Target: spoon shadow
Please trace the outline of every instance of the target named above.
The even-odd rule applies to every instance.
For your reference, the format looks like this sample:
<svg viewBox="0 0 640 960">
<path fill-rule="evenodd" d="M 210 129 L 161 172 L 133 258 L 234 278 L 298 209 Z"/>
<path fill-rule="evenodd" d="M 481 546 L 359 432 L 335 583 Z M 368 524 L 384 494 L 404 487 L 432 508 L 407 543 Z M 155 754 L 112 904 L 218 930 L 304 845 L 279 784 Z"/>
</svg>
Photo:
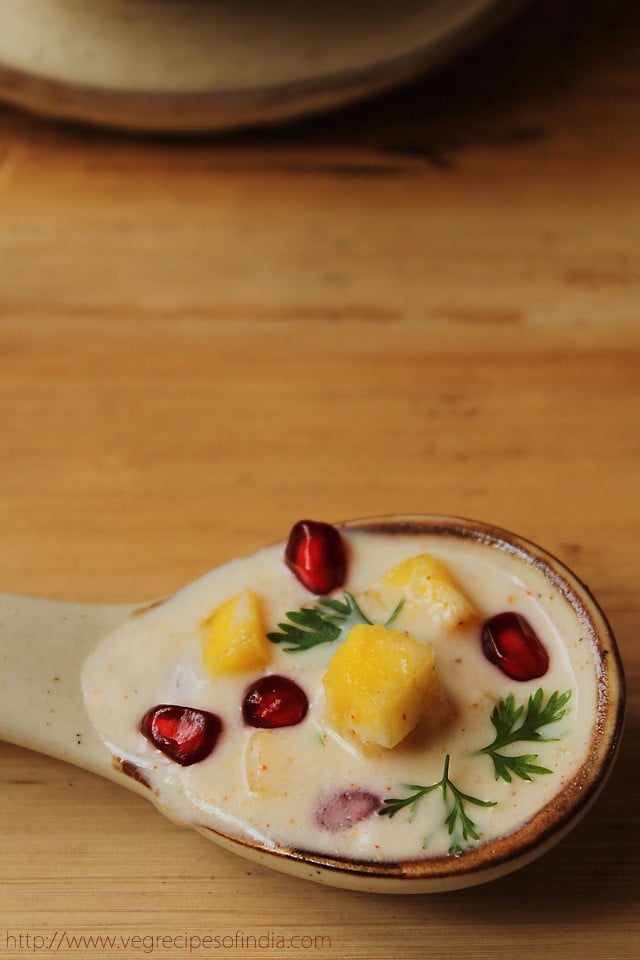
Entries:
<svg viewBox="0 0 640 960">
<path fill-rule="evenodd" d="M 443 170 L 454 167 L 457 154 L 473 147 L 513 148 L 553 136 L 559 126 L 574 124 L 576 92 L 584 99 L 586 90 L 597 96 L 609 87 L 611 71 L 628 62 L 635 63 L 640 32 L 640 6 L 633 0 L 541 0 L 526 4 L 521 12 L 488 39 L 438 70 L 404 86 L 361 103 L 319 117 L 307 118 L 257 134 L 262 144 L 312 144 L 363 148 L 378 153 L 378 166 L 369 172 L 382 177 L 385 172 L 379 161 L 385 156 L 390 164 L 416 160 Z M 255 132 L 237 135 L 239 140 L 256 137 Z"/>
</svg>

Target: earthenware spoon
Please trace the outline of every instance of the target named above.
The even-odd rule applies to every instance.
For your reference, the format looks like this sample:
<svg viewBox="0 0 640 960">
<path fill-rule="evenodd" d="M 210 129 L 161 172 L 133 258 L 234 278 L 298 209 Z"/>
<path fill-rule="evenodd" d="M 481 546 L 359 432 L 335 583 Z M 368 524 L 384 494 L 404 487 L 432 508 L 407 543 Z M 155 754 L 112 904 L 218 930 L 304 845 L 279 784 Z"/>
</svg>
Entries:
<svg viewBox="0 0 640 960">
<path fill-rule="evenodd" d="M 464 538 L 516 557 L 527 567 L 534 567 L 544 578 L 550 590 L 566 599 L 590 636 L 596 673 L 599 679 L 599 711 L 592 732 L 588 763 L 546 810 L 512 834 L 478 846 L 459 857 L 435 857 L 400 863 L 364 863 L 251 841 L 204 826 L 195 828 L 222 846 L 258 862 L 293 875 L 344 888 L 378 892 L 410 893 L 433 892 L 463 888 L 501 876 L 534 859 L 564 836 L 586 812 L 606 780 L 620 740 L 624 707 L 624 680 L 615 641 L 602 611 L 584 584 L 553 556 L 518 536 L 480 522 L 443 517 L 413 516 L 366 519 L 342 524 L 352 530 L 390 534 L 410 534 Z M 136 766 L 116 758 L 98 735 L 85 709 L 80 678 L 83 663 L 102 638 L 148 608 L 150 604 L 88 605 L 0 594 L 0 739 L 60 759 L 114 781 L 154 801 L 154 794 Z"/>
</svg>

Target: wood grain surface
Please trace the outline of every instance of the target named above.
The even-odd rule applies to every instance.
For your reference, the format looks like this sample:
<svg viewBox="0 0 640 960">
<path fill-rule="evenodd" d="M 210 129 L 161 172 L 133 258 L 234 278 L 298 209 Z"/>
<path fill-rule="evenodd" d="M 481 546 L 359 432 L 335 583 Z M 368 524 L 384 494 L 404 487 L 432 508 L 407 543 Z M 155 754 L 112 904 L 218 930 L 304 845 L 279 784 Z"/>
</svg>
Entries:
<svg viewBox="0 0 640 960">
<path fill-rule="evenodd" d="M 0 590 L 87 601 L 136 601 L 167 594 L 214 565 L 282 537 L 301 515 L 330 520 L 389 513 L 424 512 L 474 516 L 516 530 L 560 556 L 590 585 L 611 620 L 625 662 L 629 691 L 628 723 L 619 761 L 604 794 L 580 826 L 551 853 L 514 876 L 476 889 L 427 897 L 376 897 L 321 888 L 254 867 L 161 818 L 145 801 L 76 769 L 7 745 L 0 745 L 0 959 L 57 952 L 60 957 L 196 957 L 369 960 L 409 957 L 508 959 L 528 952 L 555 960 L 635 960 L 639 951 L 640 556 L 640 11 L 632 0 L 541 1 L 483 47 L 430 79 L 341 114 L 272 131 L 216 140 L 144 140 L 58 126 L 0 110 Z"/>
</svg>

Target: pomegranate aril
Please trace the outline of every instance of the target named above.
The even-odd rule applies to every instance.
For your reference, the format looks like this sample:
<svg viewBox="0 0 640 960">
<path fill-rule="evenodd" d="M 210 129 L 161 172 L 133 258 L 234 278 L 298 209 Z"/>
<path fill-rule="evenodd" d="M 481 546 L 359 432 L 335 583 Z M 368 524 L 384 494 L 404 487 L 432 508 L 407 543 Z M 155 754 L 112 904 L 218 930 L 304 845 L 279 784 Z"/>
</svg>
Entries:
<svg viewBox="0 0 640 960">
<path fill-rule="evenodd" d="M 514 680 L 527 681 L 541 677 L 546 673 L 549 665 L 548 653 L 528 621 L 521 615 L 512 611 L 506 611 L 489 618 L 483 625 L 481 637 L 483 651 L 488 660 L 495 665 L 507 676 Z"/>
<path fill-rule="evenodd" d="M 316 824 L 323 829 L 334 833 L 350 829 L 356 824 L 367 818 L 381 808 L 381 802 L 378 796 L 369 791 L 362 789 L 352 789 L 338 792 L 323 800 L 316 810 L 315 815 Z"/>
<path fill-rule="evenodd" d="M 294 681 L 279 675 L 269 675 L 259 679 L 248 687 L 242 705 L 243 718 L 248 725 L 258 728 L 271 729 L 299 724 L 306 716 L 308 709 L 308 700 L 306 694 Z"/>
<path fill-rule="evenodd" d="M 344 543 L 338 529 L 327 523 L 302 519 L 291 528 L 285 551 L 285 562 L 297 578 L 308 590 L 317 595 L 325 595 L 342 586 L 346 576 L 346 555 Z"/>
<path fill-rule="evenodd" d="M 222 729 L 222 721 L 217 715 L 200 709 L 172 704 L 160 704 L 146 712 L 140 723 L 140 730 L 154 746 L 177 763 L 183 766 L 191 765 L 204 759 L 213 751 Z"/>
</svg>

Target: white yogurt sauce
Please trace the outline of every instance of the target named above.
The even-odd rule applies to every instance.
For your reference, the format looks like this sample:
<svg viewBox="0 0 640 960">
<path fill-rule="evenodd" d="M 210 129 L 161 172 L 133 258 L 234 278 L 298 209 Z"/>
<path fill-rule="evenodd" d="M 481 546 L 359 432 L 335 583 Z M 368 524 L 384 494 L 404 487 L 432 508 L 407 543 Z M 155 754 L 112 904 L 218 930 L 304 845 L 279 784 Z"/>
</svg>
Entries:
<svg viewBox="0 0 640 960">
<path fill-rule="evenodd" d="M 347 743 L 325 725 L 322 679 L 336 644 L 325 644 L 303 653 L 288 653 L 274 643 L 271 662 L 265 670 L 213 677 L 203 670 L 200 623 L 221 603 L 248 586 L 262 598 L 266 631 L 274 630 L 287 613 L 315 600 L 285 566 L 283 543 L 214 570 L 164 602 L 135 617 L 102 641 L 86 662 L 82 679 L 85 704 L 92 722 L 114 755 L 139 767 L 156 794 L 158 804 L 171 819 L 258 841 L 269 847 L 289 847 L 357 860 L 394 861 L 446 854 L 461 837 L 449 835 L 444 822 L 453 798 L 437 790 L 421 800 L 412 817 L 407 808 L 391 818 L 374 814 L 346 831 L 331 832 L 318 826 L 314 815 L 324 798 L 344 790 L 368 790 L 382 799 L 407 796 L 406 784 L 432 785 L 442 777 L 445 755 L 450 755 L 449 776 L 459 789 L 496 806 L 466 806 L 482 842 L 515 831 L 562 789 L 587 756 L 597 709 L 596 661 L 585 627 L 571 605 L 539 569 L 500 548 L 448 535 L 382 534 L 343 530 L 349 557 L 347 589 L 358 597 L 366 614 L 375 607 L 365 592 L 390 568 L 407 557 L 427 552 L 443 560 L 479 613 L 479 621 L 450 631 L 435 627 L 430 619 L 403 612 L 394 625 L 433 645 L 448 711 L 433 727 L 424 724 L 394 749 L 364 752 Z M 553 771 L 529 782 L 496 780 L 490 757 L 476 752 L 495 738 L 490 716 L 495 703 L 512 693 L 520 705 L 541 686 L 545 693 L 572 691 L 566 714 L 559 722 L 540 731 L 555 742 L 513 744 L 504 753 L 538 755 L 537 763 Z M 138 730 L 144 712 L 163 702 L 208 710 L 223 718 L 224 730 L 210 757 L 184 768 L 160 753 Z M 506 610 L 518 611 L 529 621 L 550 655 L 549 669 L 542 678 L 526 682 L 512 681 L 483 656 L 479 625 L 487 617 Z M 298 726 L 259 731 L 244 724 L 240 710 L 247 685 L 266 672 L 295 679 L 309 697 L 309 712 Z"/>
</svg>

